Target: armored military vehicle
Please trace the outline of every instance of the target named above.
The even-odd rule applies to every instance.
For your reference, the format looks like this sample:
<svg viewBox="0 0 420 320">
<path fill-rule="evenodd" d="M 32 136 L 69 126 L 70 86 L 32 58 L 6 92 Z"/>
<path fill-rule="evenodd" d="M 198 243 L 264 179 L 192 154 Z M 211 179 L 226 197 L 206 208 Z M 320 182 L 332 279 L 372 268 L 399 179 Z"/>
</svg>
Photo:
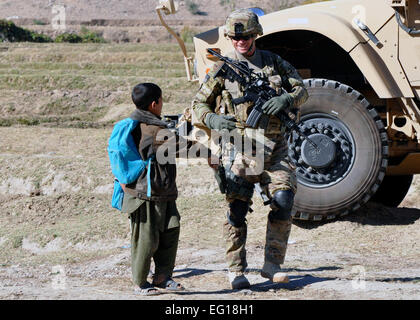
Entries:
<svg viewBox="0 0 420 320">
<path fill-rule="evenodd" d="M 298 188 L 293 214 L 294 219 L 321 221 L 340 217 L 358 209 L 370 200 L 394 207 L 399 205 L 408 191 L 414 175 L 420 173 L 420 0 L 336 0 L 300 6 L 263 15 L 259 9 L 252 8 L 258 15 L 265 34 L 257 38 L 257 47 L 277 53 L 296 67 L 304 80 L 310 96 L 307 102 L 302 106 L 299 126 L 301 131 L 318 142 L 319 148 L 315 149 L 303 139 L 295 138 L 289 146 L 289 157 L 297 166 Z M 176 12 L 176 3 L 170 0 L 161 2 L 157 11 L 164 25 L 177 37 L 184 54 L 188 80 L 201 82 L 215 60 L 205 49 L 212 48 L 223 54 L 233 49 L 229 40 L 224 37 L 222 26 L 194 36 L 195 57 L 188 57 L 183 43 L 164 22 L 161 13 L 172 14 Z"/>
</svg>

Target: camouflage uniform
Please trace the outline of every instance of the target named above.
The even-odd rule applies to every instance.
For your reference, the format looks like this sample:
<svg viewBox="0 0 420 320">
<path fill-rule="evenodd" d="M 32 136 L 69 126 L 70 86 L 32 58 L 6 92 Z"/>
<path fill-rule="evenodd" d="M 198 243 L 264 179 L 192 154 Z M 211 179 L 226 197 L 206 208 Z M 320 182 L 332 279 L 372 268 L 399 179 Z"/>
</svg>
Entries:
<svg viewBox="0 0 420 320">
<path fill-rule="evenodd" d="M 287 142 L 285 136 L 285 128 L 277 117 L 270 116 L 268 126 L 264 132 L 264 162 L 262 171 L 255 174 L 245 174 L 246 169 L 252 169 L 252 160 L 242 153 L 236 153 L 233 158 L 224 155 L 222 159 L 224 166 L 229 165 L 226 171 L 227 179 L 227 186 L 226 199 L 230 204 L 236 199 L 252 204 L 251 200 L 255 183 L 260 182 L 261 186 L 271 194 L 278 190 L 292 190 L 295 194 L 297 186 L 295 169 L 287 158 Z M 196 121 L 196 125 L 206 126 L 205 120 L 207 114 L 212 113 L 234 115 L 240 132 L 245 136 L 255 129 L 247 128 L 245 124 L 247 117 L 253 106 L 252 102 L 248 102 L 234 106 L 231 100 L 243 96 L 243 88 L 236 82 L 232 83 L 220 77 L 213 77 L 221 64 L 217 62 L 208 73 L 193 102 L 192 107 Z M 225 55 L 236 60 L 247 61 L 249 66 L 256 72 L 268 76 L 273 88 L 277 89 L 284 87 L 293 98 L 293 103 L 291 107 L 296 108 L 306 101 L 308 95 L 301 78 L 293 67 L 279 56 L 270 52 L 257 49 L 251 58 L 247 58 L 236 51 L 231 52 Z M 239 226 L 235 226 L 227 220 L 224 225 L 224 235 L 227 243 L 226 256 L 230 272 L 243 272 L 247 266 L 245 246 L 247 234 L 247 227 L 246 222 Z M 291 227 L 291 219 L 284 221 L 275 221 L 268 218 L 266 236 L 265 259 L 279 265 L 283 263 Z M 242 21 L 245 26 L 243 36 L 250 27 L 246 25 L 250 19 L 245 17 Z M 229 183 L 233 181 L 237 188 L 230 188 Z M 224 148 L 228 150 L 232 147 L 227 143 Z M 230 35 L 227 29 L 224 34 Z M 232 16 L 238 21 L 239 17 Z"/>
</svg>

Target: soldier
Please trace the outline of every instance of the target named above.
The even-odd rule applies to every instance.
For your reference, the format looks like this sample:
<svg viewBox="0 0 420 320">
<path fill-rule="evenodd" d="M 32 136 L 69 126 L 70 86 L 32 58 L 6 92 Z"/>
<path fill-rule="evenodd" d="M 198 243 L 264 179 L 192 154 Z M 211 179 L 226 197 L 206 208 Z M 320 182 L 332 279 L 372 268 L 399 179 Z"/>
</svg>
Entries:
<svg viewBox="0 0 420 320">
<path fill-rule="evenodd" d="M 224 35 L 230 39 L 235 50 L 225 55 L 230 58 L 246 62 L 256 72 L 262 73 L 275 81 L 271 82 L 275 89 L 285 88 L 287 92 L 266 102 L 263 106 L 263 112 L 269 116 L 269 124 L 264 133 L 265 142 L 263 172 L 257 175 L 245 174 L 245 169 L 250 167 L 250 162 L 243 153 L 237 153 L 226 168 L 226 197 L 229 207 L 224 225 L 224 235 L 227 243 L 226 256 L 229 270 L 228 277 L 233 289 L 247 288 L 251 285 L 244 274 L 247 265 L 245 248 L 247 233 L 246 215 L 250 209 L 254 188 L 254 183 L 259 182 L 272 199 L 267 221 L 265 253 L 261 276 L 269 279 L 273 282 L 282 283 L 288 282 L 288 275 L 281 272 L 280 265 L 284 262 L 291 225 L 291 211 L 297 186 L 295 169 L 287 158 L 287 143 L 285 135 L 285 128 L 276 116 L 278 112 L 297 108 L 307 100 L 308 95 L 301 78 L 291 65 L 276 54 L 256 48 L 255 40 L 257 36 L 263 34 L 263 30 L 258 20 L 258 16 L 248 9 L 240 9 L 231 13 L 226 20 Z M 245 123 L 248 115 L 253 106 L 252 101 L 233 106 L 232 99 L 243 96 L 243 89 L 238 83 L 229 81 L 214 75 L 219 66 L 217 62 L 207 75 L 192 104 L 196 124 L 203 125 L 210 129 L 220 130 L 225 129 L 229 130 L 238 129 L 244 136 L 246 130 L 255 130 L 246 127 Z"/>
</svg>

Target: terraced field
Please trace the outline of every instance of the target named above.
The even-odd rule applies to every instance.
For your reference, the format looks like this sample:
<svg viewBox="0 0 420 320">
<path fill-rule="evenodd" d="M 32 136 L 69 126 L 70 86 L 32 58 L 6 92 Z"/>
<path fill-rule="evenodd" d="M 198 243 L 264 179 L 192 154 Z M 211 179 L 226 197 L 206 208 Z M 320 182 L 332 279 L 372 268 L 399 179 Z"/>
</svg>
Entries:
<svg viewBox="0 0 420 320">
<path fill-rule="evenodd" d="M 189 105 L 198 87 L 186 81 L 183 58 L 175 44 L 88 44 L 2 44 L 0 50 L 0 299 L 139 299 L 132 291 L 129 242 L 129 224 L 126 216 L 110 207 L 113 180 L 106 151 L 108 137 L 115 122 L 129 115 L 133 107 L 130 98 L 131 87 L 140 82 L 153 81 L 163 88 L 165 114 L 179 113 Z M 174 276 L 189 289 L 184 295 L 161 295 L 160 299 L 418 299 L 420 222 L 419 181 L 417 177 L 407 197 L 399 209 L 391 209 L 372 203 L 353 215 L 327 224 L 293 226 L 285 266 L 292 281 L 285 285 L 272 285 L 258 274 L 263 261 L 267 211 L 260 199 L 254 196 L 253 212 L 248 215 L 248 276 L 253 286 L 248 291 L 231 291 L 227 281 L 223 250 L 222 225 L 225 218 L 226 206 L 207 164 L 189 164 L 181 161 L 178 170 L 178 185 L 180 193 L 178 207 L 182 217 L 178 260 Z M 357 275 L 354 266 L 363 268 L 366 287 L 360 290 L 351 284 Z M 65 280 L 63 286 L 56 286 L 57 266 Z"/>
<path fill-rule="evenodd" d="M 105 44 L 101 45 L 55 44 L 25 44 L 8 45 L 0 54 L 0 125 L 7 126 L 13 124 L 39 124 L 48 126 L 73 127 L 97 127 L 109 124 L 132 108 L 130 93 L 132 87 L 139 82 L 153 81 L 159 84 L 164 92 L 164 101 L 168 112 L 181 112 L 190 102 L 196 87 L 185 80 L 184 62 L 176 45 L 143 45 L 135 44 L 119 45 Z"/>
</svg>

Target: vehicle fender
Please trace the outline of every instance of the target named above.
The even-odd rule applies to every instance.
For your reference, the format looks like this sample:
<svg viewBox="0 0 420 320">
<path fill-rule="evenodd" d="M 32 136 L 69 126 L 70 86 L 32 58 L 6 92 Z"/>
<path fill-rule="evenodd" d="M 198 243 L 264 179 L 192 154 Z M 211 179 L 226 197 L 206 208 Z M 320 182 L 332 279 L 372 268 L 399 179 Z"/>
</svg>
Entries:
<svg viewBox="0 0 420 320">
<path fill-rule="evenodd" d="M 394 17 L 394 10 L 385 3 L 375 1 L 349 1 L 334 5 L 337 1 L 299 7 L 280 11 L 261 17 L 260 21 L 263 26 L 264 33 L 263 37 L 272 34 L 286 31 L 301 30 L 310 31 L 321 34 L 334 42 L 349 54 L 362 73 L 380 98 L 415 97 L 403 69 L 398 59 L 398 26 Z M 374 45 L 367 35 L 354 23 L 355 19 L 360 19 L 380 41 L 379 46 Z M 332 9 L 336 6 L 337 10 Z"/>
</svg>

